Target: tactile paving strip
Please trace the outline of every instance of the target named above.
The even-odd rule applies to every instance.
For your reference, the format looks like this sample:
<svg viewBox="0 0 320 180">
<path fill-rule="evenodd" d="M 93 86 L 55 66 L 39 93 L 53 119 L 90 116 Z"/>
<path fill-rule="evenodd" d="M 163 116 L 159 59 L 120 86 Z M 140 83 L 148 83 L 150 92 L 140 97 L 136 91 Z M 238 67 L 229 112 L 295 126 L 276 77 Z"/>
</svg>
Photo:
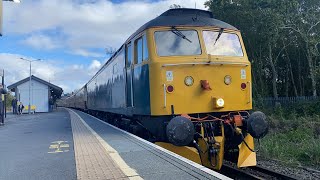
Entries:
<svg viewBox="0 0 320 180">
<path fill-rule="evenodd" d="M 92 133 L 74 113 L 69 111 L 72 127 L 74 146 L 76 164 L 77 174 L 77 179 L 81 180 L 100 179 L 129 179 L 121 170 L 117 164 L 113 161 L 109 154 L 107 154 L 105 149 L 96 137 Z"/>
</svg>

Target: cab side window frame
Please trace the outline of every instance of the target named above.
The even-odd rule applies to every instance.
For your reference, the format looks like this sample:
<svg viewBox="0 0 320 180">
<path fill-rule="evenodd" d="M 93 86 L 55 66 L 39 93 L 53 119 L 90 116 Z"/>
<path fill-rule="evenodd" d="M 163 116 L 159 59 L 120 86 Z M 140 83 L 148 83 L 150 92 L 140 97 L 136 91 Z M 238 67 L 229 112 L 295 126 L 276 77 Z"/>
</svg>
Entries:
<svg viewBox="0 0 320 180">
<path fill-rule="evenodd" d="M 149 58 L 148 46 L 147 41 L 146 35 L 145 34 L 141 36 L 134 41 L 135 43 L 134 42 L 135 48 L 134 46 L 135 58 L 135 64 L 139 64 L 143 62 L 148 60 Z"/>
<path fill-rule="evenodd" d="M 126 67 L 129 68 L 133 63 L 134 59 L 133 55 L 132 46 L 133 45 L 130 41 L 126 46 Z"/>
</svg>

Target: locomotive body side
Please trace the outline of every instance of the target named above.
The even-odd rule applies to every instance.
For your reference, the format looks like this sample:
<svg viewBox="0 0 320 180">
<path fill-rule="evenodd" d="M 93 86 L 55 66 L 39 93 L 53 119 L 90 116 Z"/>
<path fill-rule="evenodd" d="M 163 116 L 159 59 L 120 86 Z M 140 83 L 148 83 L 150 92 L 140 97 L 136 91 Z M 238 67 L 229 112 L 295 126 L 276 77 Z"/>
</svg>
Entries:
<svg viewBox="0 0 320 180">
<path fill-rule="evenodd" d="M 125 108 L 125 74 L 123 70 L 124 68 L 124 57 L 125 55 L 122 47 L 115 56 L 105 64 L 93 78 L 87 84 L 87 91 L 88 101 L 87 103 L 88 109 L 98 111 L 115 113 L 119 113 L 123 112 L 123 108 Z"/>
<path fill-rule="evenodd" d="M 87 97 L 86 86 L 85 86 L 83 87 L 79 90 L 79 91 L 75 93 L 74 98 L 74 108 L 81 109 L 81 110 L 85 110 L 88 108 L 86 107 Z"/>
<path fill-rule="evenodd" d="M 144 57 L 141 53 L 141 62 L 137 62 L 140 55 L 137 51 L 139 50 L 137 44 L 140 43 L 140 39 L 146 38 L 145 32 L 143 32 L 133 38 L 115 53 L 115 54 L 102 68 L 87 84 L 88 101 L 87 103 L 88 109 L 97 111 L 113 113 L 130 117 L 135 115 L 146 116 L 150 116 L 150 101 L 149 78 L 149 57 Z M 129 54 L 132 59 L 129 62 L 128 58 Z M 146 40 L 144 44 L 146 45 Z"/>
</svg>

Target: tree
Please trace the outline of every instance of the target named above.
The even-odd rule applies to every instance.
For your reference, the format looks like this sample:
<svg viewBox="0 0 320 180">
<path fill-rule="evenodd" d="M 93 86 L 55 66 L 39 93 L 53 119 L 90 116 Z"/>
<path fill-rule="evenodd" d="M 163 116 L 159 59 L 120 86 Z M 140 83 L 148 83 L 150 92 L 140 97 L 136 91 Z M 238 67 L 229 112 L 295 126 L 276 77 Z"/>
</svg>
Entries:
<svg viewBox="0 0 320 180">
<path fill-rule="evenodd" d="M 213 13 L 216 18 L 232 24 L 241 30 L 246 47 L 248 56 L 252 63 L 253 74 L 254 96 L 268 96 L 272 95 L 276 98 L 279 96 L 298 96 L 298 86 L 300 95 L 317 95 L 317 80 L 320 76 L 319 63 L 319 58 L 320 42 L 319 38 L 320 26 L 320 1 L 312 0 L 215 0 L 208 0 L 205 4 Z"/>
<path fill-rule="evenodd" d="M 9 92 L 5 95 L 6 97 L 6 109 L 10 109 L 12 106 L 12 104 L 11 104 L 14 97 L 11 92 Z"/>
<path fill-rule="evenodd" d="M 309 70 L 312 86 L 312 95 L 317 97 L 317 70 L 319 66 L 319 55 L 320 55 L 318 46 L 320 43 L 320 33 L 319 35 L 320 29 L 320 2 L 313 0 L 300 0 L 296 5 L 296 11 L 293 12 L 288 20 L 288 24 L 282 28 L 291 30 L 297 34 L 304 43 Z"/>
</svg>

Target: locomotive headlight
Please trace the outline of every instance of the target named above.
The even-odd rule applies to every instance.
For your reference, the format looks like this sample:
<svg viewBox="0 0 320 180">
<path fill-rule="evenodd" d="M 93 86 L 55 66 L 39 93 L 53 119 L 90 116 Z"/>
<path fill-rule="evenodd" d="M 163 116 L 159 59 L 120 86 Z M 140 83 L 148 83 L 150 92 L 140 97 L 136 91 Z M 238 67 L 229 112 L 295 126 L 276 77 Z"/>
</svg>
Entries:
<svg viewBox="0 0 320 180">
<path fill-rule="evenodd" d="M 224 100 L 222 98 L 218 98 L 217 100 L 216 98 L 216 106 L 219 107 L 224 107 Z"/>
<path fill-rule="evenodd" d="M 224 78 L 224 82 L 226 85 L 230 85 L 232 81 L 231 76 L 230 75 L 226 75 Z"/>
<path fill-rule="evenodd" d="M 187 76 L 184 81 L 187 86 L 192 86 L 194 82 L 194 80 L 191 76 Z"/>
</svg>

